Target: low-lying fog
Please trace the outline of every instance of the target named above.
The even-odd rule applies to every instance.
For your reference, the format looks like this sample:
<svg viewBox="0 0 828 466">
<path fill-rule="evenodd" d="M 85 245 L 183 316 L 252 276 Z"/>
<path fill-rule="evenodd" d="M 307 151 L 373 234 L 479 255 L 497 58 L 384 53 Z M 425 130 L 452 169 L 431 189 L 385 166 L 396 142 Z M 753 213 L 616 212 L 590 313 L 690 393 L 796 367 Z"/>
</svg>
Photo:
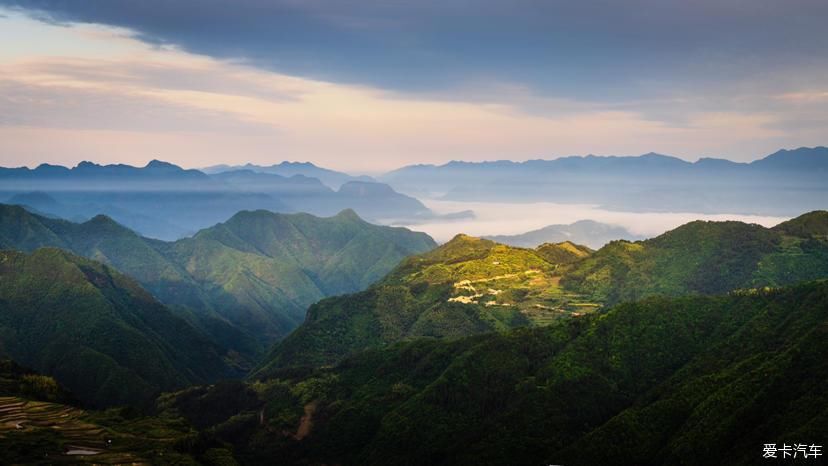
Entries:
<svg viewBox="0 0 828 466">
<path fill-rule="evenodd" d="M 424 203 L 437 214 L 445 214 L 467 210 L 471 210 L 476 214 L 474 219 L 448 220 L 437 220 L 405 226 L 413 230 L 426 232 L 439 242 L 445 242 L 460 232 L 475 236 L 520 234 L 554 224 L 567 224 L 586 219 L 621 226 L 634 234 L 652 237 L 693 220 L 734 220 L 760 224 L 767 227 L 773 226 L 789 218 L 783 217 L 731 214 L 667 213 L 650 213 L 609 211 L 590 205 L 558 204 L 549 202 L 533 203 L 505 203 L 445 201 L 424 199 Z"/>
</svg>

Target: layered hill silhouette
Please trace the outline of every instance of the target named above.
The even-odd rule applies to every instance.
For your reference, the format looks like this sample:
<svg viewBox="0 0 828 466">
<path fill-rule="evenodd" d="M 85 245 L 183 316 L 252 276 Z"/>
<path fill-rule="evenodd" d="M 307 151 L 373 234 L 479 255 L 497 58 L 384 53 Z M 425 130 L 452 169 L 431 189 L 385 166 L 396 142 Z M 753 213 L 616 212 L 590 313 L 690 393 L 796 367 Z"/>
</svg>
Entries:
<svg viewBox="0 0 828 466">
<path fill-rule="evenodd" d="M 6 363 L 0 364 L 0 414 L 29 422 L 23 429 L 0 429 L 8 458 L 29 458 L 32 451 L 47 451 L 63 460 L 71 442 L 101 452 L 101 460 L 138 461 L 161 457 L 181 462 L 268 464 L 275 458 L 286 464 L 755 464 L 765 443 L 816 443 L 827 434 L 828 399 L 823 388 L 828 381 L 828 211 L 815 211 L 770 228 L 736 222 L 692 222 L 648 241 L 615 241 L 596 251 L 570 242 L 548 243 L 531 250 L 462 235 L 437 248 L 405 259 L 366 291 L 324 299 L 310 308 L 304 324 L 276 347 L 249 382 L 198 383 L 158 397 L 153 416 L 136 417 L 122 410 L 82 412 L 66 404 L 71 397 L 57 383 L 70 387 L 58 368 L 75 361 L 72 348 L 107 354 L 113 349 L 82 338 L 87 327 L 122 342 L 140 342 L 140 358 L 153 361 L 153 377 L 183 378 L 200 376 L 179 371 L 180 358 L 191 357 L 186 335 L 201 333 L 155 300 L 134 281 L 104 265 L 50 247 L 28 254 L 4 250 L 0 286 L 0 316 L 12 316 L 0 326 L 3 343 L 29 341 L 18 338 L 36 321 L 48 344 L 66 334 L 75 339 L 58 353 L 68 358 L 41 370 L 55 381 Z M 242 212 L 238 219 L 205 231 L 202 240 L 280 258 L 284 247 L 295 257 L 318 257 L 315 246 L 299 248 L 282 229 L 299 230 L 320 220 L 313 217 Z M 35 216 L 21 208 L 7 207 L 3 224 L 0 246 L 23 244 L 36 249 L 41 238 L 67 241 L 67 231 L 83 225 Z M 99 324 L 54 335 L 54 316 L 65 313 Z M 350 231 L 341 221 L 362 222 L 351 212 L 345 212 L 325 238 Z M 97 218 L 90 231 L 126 230 L 107 218 Z M 122 370 L 86 357 L 80 359 L 120 379 Z M 174 244 L 132 236 L 157 253 Z M 163 330 L 142 321 L 140 317 L 162 313 Z M 102 431 L 117 441 L 112 450 L 95 442 Z M 167 337 L 176 334 L 177 355 L 164 352 Z M 101 385 L 75 387 L 86 398 Z M 46 312 L 53 318 L 26 319 L 25 315 Z M 12 357 L 37 369 L 22 353 Z M 120 382 L 117 386 L 142 387 L 139 382 Z M 95 247 L 101 261 L 109 248 Z M 190 265 L 202 259 L 183 253 Z M 291 240 L 269 241 L 270 233 Z M 185 368 L 201 367 L 194 359 Z"/>
<path fill-rule="evenodd" d="M 404 229 L 372 225 L 362 220 L 352 211 L 347 210 L 331 218 L 320 218 L 305 214 L 277 214 L 265 211 L 240 212 L 226 222 L 201 231 L 191 238 L 168 242 L 145 238 L 102 215 L 81 224 L 38 216 L 20 207 L 0 205 L 0 248 L 29 251 L 46 246 L 58 247 L 107 264 L 134 278 L 163 303 L 171 306 L 222 345 L 240 354 L 249 362 L 267 345 L 284 336 L 303 321 L 306 307 L 323 297 L 361 290 L 392 269 L 403 257 L 428 250 L 436 245 L 429 236 Z"/>
<path fill-rule="evenodd" d="M 85 161 L 73 168 L 44 164 L 34 168 L 0 168 L 0 201 L 23 205 L 36 212 L 76 221 L 85 221 L 99 214 L 104 214 L 148 237 L 170 240 L 178 239 L 226 219 L 239 211 L 263 209 L 280 212 L 304 212 L 328 217 L 349 207 L 370 220 L 427 218 L 435 215 L 416 199 L 396 192 L 387 185 L 363 178 L 347 178 L 334 189 L 303 173 L 338 177 L 337 173 L 317 168 L 286 166 L 277 172 L 291 175 L 257 172 L 250 169 L 235 170 L 208 175 L 198 170 L 184 169 L 168 162 L 154 160 L 143 167 L 124 165 L 100 165 Z"/>
<path fill-rule="evenodd" d="M 258 165 L 249 163 L 242 165 L 217 165 L 206 167 L 201 170 L 205 173 L 212 175 L 225 172 L 244 170 L 260 173 L 273 174 L 285 177 L 292 177 L 296 175 L 301 175 L 305 177 L 318 179 L 322 183 L 331 189 L 338 190 L 343 184 L 353 181 L 374 182 L 373 178 L 366 176 L 354 176 L 341 172 L 320 167 L 308 162 L 293 162 L 285 161 L 278 164 L 267 166 Z"/>
<path fill-rule="evenodd" d="M 828 277 L 828 231 L 825 227 L 828 211 L 815 211 L 771 228 L 737 222 L 692 222 L 652 239 L 638 242 L 616 241 L 596 251 L 569 243 L 543 245 L 535 250 L 511 247 L 463 235 L 430 252 L 406 259 L 386 277 L 362 293 L 325 299 L 311 307 L 304 323 L 285 340 L 277 344 L 256 374 L 263 377 L 285 367 L 330 364 L 355 351 L 384 346 L 413 337 L 457 337 L 523 326 L 546 325 L 558 319 L 589 314 L 601 307 L 655 295 L 720 294 L 736 289 L 783 285 Z"/>
<path fill-rule="evenodd" d="M 160 393 L 192 384 L 209 382 L 233 373 L 222 358 L 221 349 L 204 334 L 161 304 L 133 280 L 102 264 L 53 248 L 43 248 L 29 254 L 11 251 L 0 251 L 0 352 L 20 363 L 53 377 L 83 401 L 94 406 L 147 403 Z"/>
<path fill-rule="evenodd" d="M 703 158 L 693 163 L 674 157 L 652 153 L 634 157 L 596 156 L 573 156 L 547 160 L 475 162 L 452 162 L 442 165 L 411 165 L 382 175 L 378 180 L 391 184 L 396 190 L 420 197 L 439 197 L 452 200 L 509 202 L 549 202 L 599 205 L 613 210 L 678 212 L 733 213 L 791 216 L 810 210 L 821 209 L 828 203 L 828 187 L 824 181 L 828 173 L 828 147 L 803 148 L 782 150 L 750 163 L 738 163 L 723 159 Z"/>
<path fill-rule="evenodd" d="M 417 199 L 398 193 L 386 184 L 356 179 L 344 182 L 335 190 L 325 185 L 318 179 L 299 174 L 288 177 L 270 173 L 264 173 L 251 170 L 237 170 L 223 172 L 212 175 L 212 179 L 219 181 L 240 192 L 266 194 L 298 211 L 307 212 L 319 215 L 331 215 L 344 209 L 352 209 L 371 219 L 403 219 L 412 220 L 433 218 L 435 215 Z"/>
</svg>

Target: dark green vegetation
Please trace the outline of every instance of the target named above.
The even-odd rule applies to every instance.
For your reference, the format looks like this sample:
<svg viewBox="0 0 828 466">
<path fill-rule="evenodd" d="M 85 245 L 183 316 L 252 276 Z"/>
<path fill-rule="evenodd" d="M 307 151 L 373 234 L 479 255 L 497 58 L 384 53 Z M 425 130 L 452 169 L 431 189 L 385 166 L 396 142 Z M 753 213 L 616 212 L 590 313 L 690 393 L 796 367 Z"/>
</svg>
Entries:
<svg viewBox="0 0 828 466">
<path fill-rule="evenodd" d="M 692 222 L 652 239 L 639 242 L 615 241 L 601 249 L 565 274 L 562 283 L 565 287 L 590 295 L 592 299 L 610 304 L 637 299 L 656 294 L 677 295 L 692 294 L 717 294 L 744 287 L 777 286 L 828 277 L 828 211 L 815 211 L 785 222 L 770 229 L 757 225 L 738 222 Z"/>
<path fill-rule="evenodd" d="M 761 461 L 763 443 L 823 443 L 828 434 L 828 288 L 826 281 L 779 289 L 753 289 L 712 297 L 649 298 L 639 302 L 618 305 L 604 313 L 560 321 L 547 327 L 519 329 L 452 340 L 422 339 L 355 354 L 333 368 L 276 371 L 271 378 L 247 386 L 240 384 L 190 389 L 161 398 L 160 409 L 168 416 L 183 416 L 194 425 L 235 446 L 235 456 L 243 462 L 265 464 L 278 457 L 282 464 L 569 464 L 755 464 Z"/>
<path fill-rule="evenodd" d="M 46 248 L 30 254 L 0 250 L 0 352 L 27 366 L 53 377 L 87 403 L 94 406 L 147 403 L 160 393 L 192 384 L 209 382 L 232 373 L 220 355 L 221 349 L 200 332 L 161 304 L 131 279 L 102 264 L 75 256 L 62 250 Z"/>
<path fill-rule="evenodd" d="M 45 246 L 59 247 L 105 263 L 134 278 L 162 302 L 171 306 L 235 354 L 241 355 L 241 364 L 246 365 L 262 352 L 262 348 L 285 335 L 302 321 L 306 307 L 323 297 L 360 290 L 387 273 L 405 256 L 431 249 L 435 244 L 427 235 L 400 228 L 376 226 L 363 221 L 352 211 L 347 210 L 334 217 L 320 218 L 305 214 L 276 214 L 264 211 L 240 212 L 226 222 L 201 231 L 192 237 L 173 242 L 147 239 L 101 215 L 81 224 L 38 216 L 16 206 L 0 205 L 0 247 L 28 251 Z"/>
<path fill-rule="evenodd" d="M 248 383 L 232 380 L 182 388 L 199 380 L 172 383 L 177 391 L 159 396 L 151 418 L 127 410 L 84 412 L 70 407 L 71 397 L 52 379 L 9 365 L 0 376 L 0 415 L 27 421 L 25 429 L 0 428 L 0 444 L 8 458 L 33 460 L 46 452 L 65 462 L 71 449 L 93 452 L 85 460 L 269 464 L 454 464 L 754 464 L 761 460 L 763 443 L 824 444 L 828 431 L 828 297 L 828 212 L 812 212 L 770 229 L 736 222 L 693 222 L 649 241 L 616 241 L 597 251 L 566 242 L 524 250 L 462 235 L 431 252 L 407 258 L 381 280 L 361 293 L 325 299 L 311 307 L 304 325 L 280 343 Z M 165 367 L 179 374 L 178 358 L 193 354 L 190 347 L 165 353 L 167 333 L 134 317 L 126 308 L 145 309 L 144 295 L 165 318 L 175 318 L 136 284 L 103 265 L 48 248 L 32 254 L 3 253 L 24 262 L 38 256 L 63 258 L 72 266 L 10 267 L 25 279 L 2 281 L 4 293 L 26 295 L 22 282 L 42 290 L 35 294 L 51 315 L 70 307 L 75 320 L 117 322 L 111 333 L 137 328 L 145 339 L 122 347 L 124 355 L 137 351 L 158 371 Z M 244 220 L 245 229 L 232 229 L 232 221 L 210 230 L 204 239 L 242 251 L 248 244 L 266 257 L 269 247 L 285 247 L 284 241 L 255 241 L 276 228 Z M 35 331 L 59 342 L 64 336 L 100 353 L 99 341 L 83 341 L 85 326 L 53 319 L 36 319 Z M 85 396 L 100 385 L 72 387 L 57 371 L 65 361 L 44 367 L 9 351 L 6 325 L 2 335 L 3 350 Z M 19 296 L 1 315 L 13 316 L 18 329 L 28 302 Z M 43 222 L 2 236 L 24 244 Z M 118 439 L 117 447 L 105 450 L 102 435 Z M 120 367 L 107 367 L 101 371 L 120 377 Z"/>
<path fill-rule="evenodd" d="M 287 366 L 331 364 L 354 350 L 377 347 L 412 337 L 455 337 L 530 325 L 545 325 L 560 317 L 585 315 L 601 306 L 658 295 L 720 294 L 739 288 L 777 286 L 828 277 L 828 212 L 816 210 L 771 229 L 739 222 L 692 222 L 653 239 L 637 242 L 615 241 L 596 252 L 569 243 L 545 244 L 534 250 L 510 247 L 462 235 L 432 252 L 406 259 L 387 277 L 362 293 L 323 300 L 311 307 L 304 325 L 276 346 L 259 371 L 260 375 Z"/>
<path fill-rule="evenodd" d="M 42 375 L 34 371 L 24 367 L 9 359 L 0 359 L 0 396 L 19 396 L 35 400 L 66 403 L 72 404 L 76 402 L 71 394 L 61 386 L 51 377 Z"/>
<path fill-rule="evenodd" d="M 140 415 L 132 408 L 111 409 L 104 411 L 84 411 L 72 402 L 72 397 L 51 378 L 23 368 L 9 360 L 0 360 L 0 464 L 180 464 L 184 465 L 207 464 L 234 465 L 231 452 L 222 444 L 198 432 L 182 419 L 159 416 L 149 417 Z"/>
<path fill-rule="evenodd" d="M 266 374 L 279 367 L 328 364 L 333 363 L 354 350 L 382 346 L 404 339 L 416 337 L 457 337 L 531 325 L 544 325 L 562 317 L 594 311 L 598 305 L 582 300 L 578 293 L 569 293 L 559 287 L 560 270 L 588 255 L 591 250 L 570 243 L 544 244 L 536 250 L 515 248 L 464 235 L 457 235 L 453 240 L 430 252 L 406 259 L 391 273 L 366 291 L 351 295 L 325 299 L 312 306 L 303 325 L 275 347 L 258 374 Z"/>
</svg>

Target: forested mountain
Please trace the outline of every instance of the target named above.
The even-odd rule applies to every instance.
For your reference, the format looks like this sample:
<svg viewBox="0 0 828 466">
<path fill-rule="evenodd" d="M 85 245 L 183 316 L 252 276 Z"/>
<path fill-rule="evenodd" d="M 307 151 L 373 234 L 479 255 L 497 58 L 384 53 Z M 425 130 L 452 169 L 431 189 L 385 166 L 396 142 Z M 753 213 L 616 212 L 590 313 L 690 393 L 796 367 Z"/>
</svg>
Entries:
<svg viewBox="0 0 828 466">
<path fill-rule="evenodd" d="M 515 235 L 505 235 L 485 236 L 484 238 L 512 246 L 534 248 L 545 243 L 557 243 L 567 241 L 597 249 L 614 240 L 639 240 L 645 238 L 634 234 L 622 227 L 589 220 L 581 220 L 567 225 L 561 224 L 549 225 L 542 228 Z"/>
<path fill-rule="evenodd" d="M 307 306 L 323 297 L 361 290 L 386 274 L 405 256 L 431 249 L 435 243 L 427 235 L 400 228 L 376 226 L 363 221 L 352 211 L 344 211 L 334 217 L 320 218 L 305 214 L 276 214 L 264 211 L 241 212 L 226 222 L 201 231 L 193 237 L 171 242 L 147 239 L 102 215 L 80 224 L 33 215 L 21 207 L 0 205 L 0 248 L 28 251 L 45 246 L 59 247 L 108 264 L 137 280 L 163 303 L 173 306 L 224 346 L 237 352 L 250 361 L 267 345 L 284 336 L 302 321 Z"/>
<path fill-rule="evenodd" d="M 382 175 L 378 179 L 405 193 L 421 197 L 439 197 L 452 200 L 511 202 L 544 202 L 595 204 L 614 210 L 635 211 L 734 213 L 791 216 L 808 210 L 821 209 L 828 203 L 828 186 L 824 181 L 828 174 L 828 147 L 803 148 L 782 150 L 750 163 L 738 163 L 720 159 L 703 158 L 693 163 L 674 157 L 651 153 L 635 157 L 595 156 L 573 156 L 547 160 L 475 162 L 454 161 L 443 165 L 411 165 Z"/>
<path fill-rule="evenodd" d="M 95 406 L 146 403 L 161 392 L 231 376 L 232 371 L 222 359 L 221 348 L 210 341 L 208 337 L 166 308 L 131 279 L 102 264 L 54 248 L 44 248 L 29 254 L 11 251 L 0 251 L 0 352 L 23 364 L 55 378 L 85 402 Z"/>
<path fill-rule="evenodd" d="M 561 282 L 566 288 L 578 290 L 596 300 L 611 303 L 636 299 L 653 294 L 679 295 L 691 293 L 711 294 L 722 293 L 739 287 L 775 286 L 828 277 L 828 211 L 814 211 L 769 229 L 758 225 L 739 222 L 713 222 L 697 221 L 689 223 L 652 239 L 638 242 L 616 241 L 607 245 L 566 273 Z"/>
<path fill-rule="evenodd" d="M 311 306 L 304 323 L 287 338 L 275 346 L 258 373 L 266 374 L 280 367 L 331 364 L 354 350 L 384 346 L 403 339 L 418 337 L 456 337 L 522 326 L 542 325 L 573 314 L 578 315 L 594 311 L 599 304 L 586 301 L 578 294 L 565 291 L 559 286 L 560 269 L 589 255 L 590 249 L 569 243 L 547 244 L 536 250 L 509 247 L 488 240 L 459 235 L 451 241 L 428 253 L 407 258 L 390 274 L 367 290 L 356 294 L 325 299 Z"/>
<path fill-rule="evenodd" d="M 509 247 L 489 241 L 461 235 L 432 252 L 406 259 L 396 269 L 365 292 L 326 299 L 312 306 L 303 325 L 287 338 L 275 346 L 258 373 L 267 375 L 280 367 L 329 364 L 358 349 L 384 346 L 399 340 L 422 336 L 455 337 L 530 325 L 544 325 L 562 317 L 581 316 L 604 306 L 654 295 L 721 294 L 738 288 L 777 286 L 828 277 L 828 212 L 817 210 L 770 229 L 740 222 L 692 222 L 653 239 L 637 242 L 615 241 L 595 252 L 569 243 L 543 245 L 535 250 Z"/>
<path fill-rule="evenodd" d="M 275 349 L 267 364 L 247 382 L 226 382 L 190 387 L 158 398 L 154 417 L 135 418 L 112 412 L 81 414 L 50 404 L 70 416 L 64 422 L 105 427 L 120 443 L 110 454 L 137 459 L 163 455 L 181 461 L 267 463 L 278 457 L 283 464 L 755 464 L 761 457 L 764 443 L 817 444 L 828 435 L 828 400 L 822 387 L 828 382 L 828 280 L 783 285 L 827 275 L 828 212 L 811 212 L 770 229 L 736 222 L 693 222 L 649 241 L 612 243 L 598 251 L 566 242 L 526 250 L 462 235 L 432 251 L 408 258 L 365 292 L 322 300 L 310 309 L 305 324 Z M 232 221 L 203 233 L 207 240 L 277 255 L 260 231 L 275 231 L 268 221 L 258 218 L 266 226 L 237 228 Z M 28 267 L 10 267 L 31 278 L 23 282 L 42 290 L 57 289 L 63 298 L 46 309 L 78 308 L 55 276 L 77 276 L 50 262 L 47 273 L 29 273 Z M 60 434 L 46 435 L 40 427 L 7 437 L 10 451 L 25 452 L 37 448 L 60 452 Z M 106 290 L 103 270 L 116 283 L 127 279 L 99 264 L 75 258 L 68 270 L 91 268 L 71 290 Z M 23 211 L 20 229 L 3 229 L 2 241 L 33 244 L 32 237 L 48 236 L 45 220 Z M 1 401 L 31 417 L 45 408 L 8 398 Z M 30 256 L 6 251 L 5 255 L 23 260 L 41 255 L 73 258 L 65 252 L 44 248 Z M 150 429 L 163 430 L 166 441 L 147 436 Z M 116 307 L 118 292 L 99 292 Z M 12 291 L 25 289 L 4 279 Z"/>
<path fill-rule="evenodd" d="M 416 199 L 396 192 L 387 185 L 369 179 L 351 178 L 343 181 L 335 190 L 299 172 L 331 175 L 323 170 L 279 170 L 288 176 L 243 170 L 224 172 L 211 176 L 197 170 L 188 170 L 166 162 L 154 160 L 144 167 L 124 165 L 100 165 L 86 161 L 73 168 L 43 164 L 35 168 L 0 168 L 0 201 L 23 205 L 35 212 L 76 221 L 84 221 L 102 213 L 148 237 L 171 240 L 191 235 L 197 231 L 227 219 L 239 211 L 262 209 L 279 212 L 303 212 L 327 216 L 348 208 L 371 220 L 391 219 L 412 220 L 433 216 L 432 212 Z"/>
<path fill-rule="evenodd" d="M 824 387 L 828 379 L 828 283 L 820 281 L 790 287 L 745 290 L 714 297 L 648 298 L 636 303 L 621 304 L 601 314 L 563 320 L 542 328 L 527 328 L 450 340 L 422 339 L 358 353 L 334 367 L 308 371 L 284 370 L 249 386 L 192 389 L 161 398 L 160 409 L 184 418 L 235 445 L 236 458 L 248 463 L 264 463 L 277 456 L 284 464 L 588 464 L 755 464 L 761 461 L 763 444 L 818 444 L 828 433 L 828 401 Z"/>
</svg>

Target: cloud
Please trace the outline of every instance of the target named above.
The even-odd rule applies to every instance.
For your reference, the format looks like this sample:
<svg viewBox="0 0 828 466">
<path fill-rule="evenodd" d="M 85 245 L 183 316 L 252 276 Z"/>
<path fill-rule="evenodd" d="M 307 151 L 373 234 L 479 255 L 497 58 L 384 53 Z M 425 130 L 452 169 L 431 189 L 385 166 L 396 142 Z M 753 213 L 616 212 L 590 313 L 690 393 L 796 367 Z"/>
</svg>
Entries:
<svg viewBox="0 0 828 466">
<path fill-rule="evenodd" d="M 656 151 L 694 159 L 700 155 L 721 155 L 753 159 L 785 146 L 824 144 L 824 125 L 800 129 L 790 123 L 818 117 L 827 106 L 820 99 L 793 98 L 789 92 L 773 92 L 773 84 L 752 88 L 748 94 L 666 94 L 647 99 L 608 101 L 546 95 L 523 83 L 484 79 L 454 83 L 450 89 L 417 91 L 318 79 L 265 69 L 248 62 L 196 54 L 173 46 L 157 46 L 143 42 L 130 30 L 97 25 L 45 24 L 14 15 L 0 23 L 0 38 L 25 45 L 0 54 L 0 165 L 35 165 L 43 161 L 72 164 L 84 159 L 142 164 L 152 158 L 162 158 L 190 167 L 226 162 L 274 163 L 285 159 L 309 160 L 337 168 L 361 171 L 380 171 L 412 163 L 440 163 L 453 159 L 477 160 L 546 158 L 575 154 L 634 154 Z M 353 28 L 378 28 L 382 25 L 349 25 Z M 809 81 L 811 95 L 823 92 Z M 805 113 L 801 100 L 812 102 Z"/>
<path fill-rule="evenodd" d="M 559 204 L 548 202 L 524 203 L 468 202 L 441 201 L 425 198 L 424 203 L 431 209 L 439 213 L 450 213 L 468 209 L 475 211 L 475 218 L 466 220 L 438 221 L 419 224 L 410 227 L 427 233 L 440 242 L 447 241 L 460 232 L 475 236 L 520 234 L 554 224 L 568 224 L 579 220 L 588 219 L 623 227 L 634 234 L 653 237 L 694 220 L 722 221 L 733 220 L 760 224 L 769 228 L 789 218 L 781 217 L 732 214 L 713 214 L 611 211 L 589 205 L 567 204 Z"/>
<path fill-rule="evenodd" d="M 649 95 L 653 83 L 677 89 L 698 89 L 718 81 L 736 82 L 760 77 L 774 67 L 795 67 L 816 60 L 824 64 L 828 37 L 823 31 L 828 12 L 828 3 L 818 0 L 695 0 L 563 1 L 511 0 L 424 0 L 415 2 L 404 0 L 180 0 L 173 2 L 162 0 L 88 0 L 81 2 L 42 0 L 0 0 L 0 4 L 12 6 L 55 20 L 106 24 L 127 28 L 150 42 L 174 44 L 192 52 L 227 59 L 241 59 L 263 69 L 328 81 L 360 84 L 403 91 L 430 91 L 455 87 L 456 83 L 480 79 L 521 83 L 543 95 L 602 101 Z"/>
</svg>

